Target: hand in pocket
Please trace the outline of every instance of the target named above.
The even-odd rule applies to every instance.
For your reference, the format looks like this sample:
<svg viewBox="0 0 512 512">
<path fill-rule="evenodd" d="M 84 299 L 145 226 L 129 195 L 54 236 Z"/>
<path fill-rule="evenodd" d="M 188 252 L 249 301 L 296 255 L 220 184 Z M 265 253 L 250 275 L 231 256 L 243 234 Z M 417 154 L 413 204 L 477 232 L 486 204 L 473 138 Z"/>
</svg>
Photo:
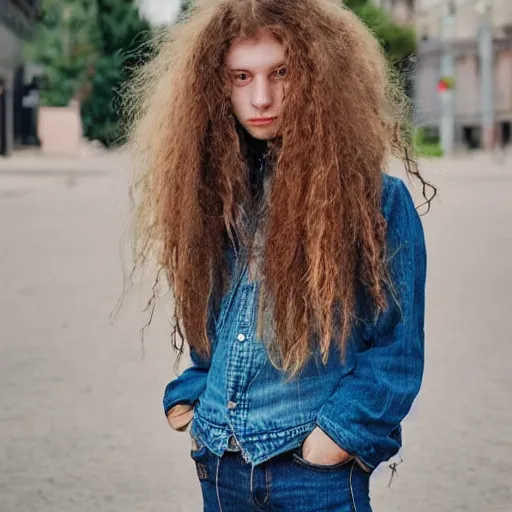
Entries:
<svg viewBox="0 0 512 512">
<path fill-rule="evenodd" d="M 179 404 L 170 409 L 167 415 L 167 419 L 170 426 L 175 430 L 180 431 L 184 431 L 193 418 L 194 411 L 192 405 L 186 404 Z"/>
<path fill-rule="evenodd" d="M 333 440 L 318 427 L 316 427 L 305 440 L 302 447 L 302 457 L 308 462 L 319 465 L 334 465 L 352 458 L 352 456 L 335 443 Z"/>
</svg>

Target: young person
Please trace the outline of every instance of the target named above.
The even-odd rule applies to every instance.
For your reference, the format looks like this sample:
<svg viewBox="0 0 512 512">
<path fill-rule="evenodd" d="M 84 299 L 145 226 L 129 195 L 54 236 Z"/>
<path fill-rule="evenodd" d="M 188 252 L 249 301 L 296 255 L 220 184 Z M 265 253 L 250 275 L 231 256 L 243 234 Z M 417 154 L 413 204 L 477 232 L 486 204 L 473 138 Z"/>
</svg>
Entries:
<svg viewBox="0 0 512 512">
<path fill-rule="evenodd" d="M 174 296 L 174 345 L 181 354 L 185 340 L 193 363 L 165 389 L 164 406 L 171 428 L 184 431 L 191 422 L 192 451 L 207 511 L 370 511 L 369 481 L 372 470 L 398 452 L 401 445 L 401 424 L 421 386 L 424 352 L 425 243 L 420 220 L 404 182 L 383 173 L 392 154 L 410 161 L 401 138 L 402 96 L 389 79 L 385 58 L 376 40 L 353 14 L 331 0 L 219 0 L 202 3 L 186 23 L 174 28 L 153 59 L 138 76 L 135 99 L 140 99 L 131 140 L 143 171 L 133 187 L 138 205 L 135 245 L 137 265 L 154 257 Z M 407 169 L 422 181 L 424 193 L 429 187 L 409 164 Z"/>
</svg>

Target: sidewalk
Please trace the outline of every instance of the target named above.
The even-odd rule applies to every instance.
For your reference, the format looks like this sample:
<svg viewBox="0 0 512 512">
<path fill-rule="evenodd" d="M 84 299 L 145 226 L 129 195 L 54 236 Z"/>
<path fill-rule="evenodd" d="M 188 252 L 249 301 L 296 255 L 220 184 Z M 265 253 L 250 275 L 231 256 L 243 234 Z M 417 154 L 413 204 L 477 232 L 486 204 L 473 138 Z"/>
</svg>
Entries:
<svg viewBox="0 0 512 512">
<path fill-rule="evenodd" d="M 459 153 L 449 157 L 426 159 L 421 159 L 419 162 L 420 170 L 424 170 L 428 172 L 437 173 L 462 177 L 462 175 L 474 176 L 497 177 L 507 176 L 512 177 L 512 153 L 508 152 L 502 153 L 488 153 L 484 151 L 472 151 L 474 152 Z"/>
<path fill-rule="evenodd" d="M 104 150 L 85 146 L 80 156 L 73 157 L 65 156 L 45 156 L 37 149 L 25 149 L 17 151 L 10 157 L 0 157 L 0 176 L 28 176 L 35 177 L 69 175 L 78 175 L 105 174 L 122 165 L 122 161 L 128 159 L 122 150 Z"/>
<path fill-rule="evenodd" d="M 127 155 L 120 150 L 113 150 L 109 151 L 86 147 L 80 156 L 70 157 L 44 156 L 38 149 L 21 150 L 6 158 L 0 157 L 0 199 L 14 199 L 22 197 L 37 191 L 63 186 L 67 189 L 76 186 L 79 180 L 93 178 L 103 178 L 111 176 L 117 172 L 126 173 L 130 168 L 130 163 Z"/>
</svg>

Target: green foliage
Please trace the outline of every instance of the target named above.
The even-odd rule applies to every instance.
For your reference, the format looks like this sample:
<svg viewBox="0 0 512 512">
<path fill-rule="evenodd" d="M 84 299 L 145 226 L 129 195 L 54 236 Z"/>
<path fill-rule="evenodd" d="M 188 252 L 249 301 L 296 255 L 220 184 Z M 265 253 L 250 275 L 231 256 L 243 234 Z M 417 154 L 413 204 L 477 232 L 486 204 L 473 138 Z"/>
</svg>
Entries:
<svg viewBox="0 0 512 512">
<path fill-rule="evenodd" d="M 374 5 L 368 0 L 346 0 L 345 5 L 354 11 L 362 20 L 374 34 L 381 44 L 391 64 L 396 64 L 416 51 L 416 36 L 413 28 L 405 25 L 398 24 L 393 20 L 388 12 Z"/>
<path fill-rule="evenodd" d="M 82 117 L 85 135 L 90 139 L 99 140 L 108 147 L 119 141 L 121 134 L 121 130 L 118 107 L 120 102 L 119 92 L 123 84 L 130 76 L 134 69 L 146 58 L 144 51 L 148 44 L 151 35 L 149 23 L 141 18 L 135 3 L 131 0 L 96 0 L 97 4 L 98 48 L 99 57 L 95 64 L 93 76 L 91 80 L 91 91 L 89 96 L 82 106 Z"/>
<path fill-rule="evenodd" d="M 45 106 L 67 106 L 70 100 L 76 97 L 86 77 L 87 68 L 94 59 L 94 30 L 90 22 L 94 15 L 94 6 L 88 1 L 58 0 L 43 0 L 42 5 L 42 20 L 38 23 L 33 39 L 24 46 L 25 59 L 40 64 L 44 70 L 40 85 L 41 104 Z"/>
<path fill-rule="evenodd" d="M 182 0 L 180 6 L 180 10 L 178 16 L 177 22 L 180 23 L 185 20 L 189 15 L 193 7 L 193 0 Z"/>
<path fill-rule="evenodd" d="M 349 9 L 354 11 L 368 4 L 368 0 L 347 0 L 342 3 Z"/>
<path fill-rule="evenodd" d="M 92 140 L 98 140 L 108 147 L 114 145 L 118 140 L 120 136 L 119 118 L 117 105 L 119 101 L 118 92 L 120 85 L 123 81 L 123 69 L 125 57 L 119 52 L 112 55 L 106 55 L 99 57 L 95 64 L 94 72 L 90 82 L 90 95 L 82 105 L 82 123 L 86 137 Z"/>
<path fill-rule="evenodd" d="M 441 157 L 443 156 L 443 151 L 438 138 L 427 137 L 423 129 L 417 128 L 415 132 L 414 141 L 414 151 L 417 156 L 428 158 Z"/>
<path fill-rule="evenodd" d="M 112 55 L 120 51 L 126 53 L 132 52 L 149 34 L 150 30 L 150 26 L 148 22 L 141 18 L 139 11 L 133 0 L 96 0 L 97 4 L 97 18 L 100 35 L 99 49 L 103 55 Z"/>
<path fill-rule="evenodd" d="M 26 45 L 25 56 L 28 60 L 41 64 L 44 70 L 40 92 L 42 105 L 55 106 L 66 106 L 72 98 L 82 102 L 82 119 L 85 133 L 88 138 L 97 139 L 107 145 L 113 144 L 120 136 L 119 114 L 116 108 L 116 96 L 122 84 L 141 60 L 140 47 L 150 39 L 150 24 L 141 18 L 134 0 L 42 0 L 42 19 L 38 25 L 34 39 Z"/>
</svg>

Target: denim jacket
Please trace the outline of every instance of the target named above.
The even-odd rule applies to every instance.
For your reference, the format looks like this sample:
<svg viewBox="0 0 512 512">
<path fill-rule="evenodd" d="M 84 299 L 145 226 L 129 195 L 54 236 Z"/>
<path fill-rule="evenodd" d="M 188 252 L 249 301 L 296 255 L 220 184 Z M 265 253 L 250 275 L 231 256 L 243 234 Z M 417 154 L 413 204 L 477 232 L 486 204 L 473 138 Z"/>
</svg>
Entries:
<svg viewBox="0 0 512 512">
<path fill-rule="evenodd" d="M 381 206 L 387 224 L 388 266 L 398 300 L 388 297 L 388 308 L 376 318 L 357 323 L 349 340 L 345 364 L 341 363 L 337 346 L 332 348 L 327 364 L 323 365 L 318 354 L 314 354 L 298 377 L 288 382 L 270 362 L 263 342 L 256 337 L 258 282 L 248 279 L 247 267 L 237 276 L 222 300 L 219 315 L 214 319 L 212 355 L 209 361 L 202 360 L 192 351 L 192 366 L 167 385 L 163 401 L 166 414 L 175 404 L 186 403 L 194 405 L 194 417 L 191 427 L 191 435 L 217 455 L 222 457 L 232 435 L 240 447 L 245 460 L 255 465 L 299 446 L 317 425 L 342 448 L 371 470 L 397 453 L 401 445 L 401 424 L 419 391 L 424 367 L 424 310 L 426 267 L 426 253 L 422 225 L 406 186 L 397 178 L 384 175 Z"/>
</svg>

